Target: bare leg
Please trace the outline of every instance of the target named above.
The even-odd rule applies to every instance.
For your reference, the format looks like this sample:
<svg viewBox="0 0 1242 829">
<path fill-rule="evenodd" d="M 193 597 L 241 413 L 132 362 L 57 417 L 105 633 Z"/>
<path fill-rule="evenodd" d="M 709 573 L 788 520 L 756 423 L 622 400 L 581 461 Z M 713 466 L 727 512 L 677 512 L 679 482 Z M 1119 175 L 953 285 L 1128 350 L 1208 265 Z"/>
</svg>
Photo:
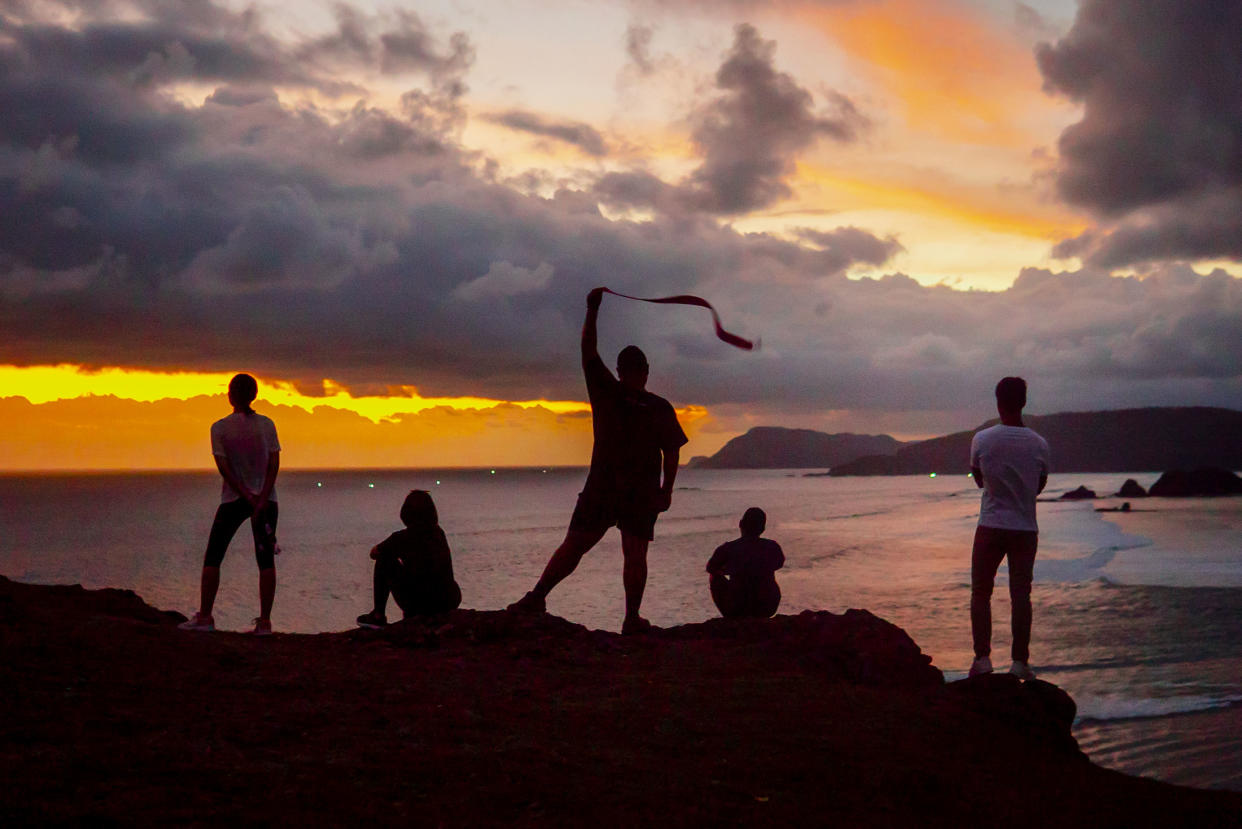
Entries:
<svg viewBox="0 0 1242 829">
<path fill-rule="evenodd" d="M 211 616 L 220 581 L 220 567 L 204 566 L 202 570 L 200 593 L 200 605 L 199 612 L 204 616 Z"/>
<path fill-rule="evenodd" d="M 276 572 L 274 567 L 260 570 L 259 575 L 260 610 L 260 619 L 270 622 L 270 617 L 276 585 Z"/>
<path fill-rule="evenodd" d="M 543 600 L 554 587 L 567 577 L 576 569 L 582 558 L 603 536 L 606 530 L 591 532 L 569 529 L 563 541 L 550 558 L 538 582 L 531 592 Z"/>
<path fill-rule="evenodd" d="M 622 531 L 622 547 L 624 559 L 623 572 L 623 581 L 625 593 L 626 620 L 638 618 L 647 579 L 647 560 L 648 540 Z"/>
</svg>

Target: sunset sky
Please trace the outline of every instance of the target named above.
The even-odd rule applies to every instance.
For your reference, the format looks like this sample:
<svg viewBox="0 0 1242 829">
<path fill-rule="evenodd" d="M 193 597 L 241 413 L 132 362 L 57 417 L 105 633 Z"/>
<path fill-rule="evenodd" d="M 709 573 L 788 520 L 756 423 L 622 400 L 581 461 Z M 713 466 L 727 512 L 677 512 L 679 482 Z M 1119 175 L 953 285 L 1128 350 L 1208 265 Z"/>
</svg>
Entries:
<svg viewBox="0 0 1242 829">
<path fill-rule="evenodd" d="M 653 363 L 649 387 L 675 404 L 691 440 L 682 457 L 709 453 L 755 424 L 920 437 L 971 427 L 992 415 L 991 386 L 1006 373 L 1027 377 L 1033 413 L 1149 405 L 1242 405 L 1242 0 L 714 0 L 439 0 L 417 3 L 187 0 L 0 0 L 0 469 L 210 468 L 208 425 L 229 411 L 223 388 L 236 370 L 260 378 L 259 409 L 276 419 L 288 467 L 585 464 L 591 429 L 576 349 L 586 292 L 597 284 L 640 296 L 696 293 L 711 299 L 729 329 L 763 342 L 756 353 L 733 349 L 713 337 L 706 311 L 605 298 L 599 325 L 605 361 L 634 341 Z"/>
</svg>

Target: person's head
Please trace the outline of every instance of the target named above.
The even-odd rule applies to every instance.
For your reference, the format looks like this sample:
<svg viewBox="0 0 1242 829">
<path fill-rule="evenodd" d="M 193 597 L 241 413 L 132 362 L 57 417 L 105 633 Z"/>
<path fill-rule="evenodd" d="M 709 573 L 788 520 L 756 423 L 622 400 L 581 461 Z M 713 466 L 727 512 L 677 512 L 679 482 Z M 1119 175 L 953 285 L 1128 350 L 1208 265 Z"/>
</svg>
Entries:
<svg viewBox="0 0 1242 829">
<path fill-rule="evenodd" d="M 1027 386 L 1025 380 L 1019 377 L 1004 377 L 998 383 L 995 389 L 995 395 L 998 412 L 1003 416 L 1007 414 L 1019 415 L 1026 404 L 1027 394 Z"/>
<path fill-rule="evenodd" d="M 640 390 L 644 389 L 647 381 L 649 368 L 646 356 L 640 348 L 634 345 L 627 345 L 617 356 L 617 372 L 619 380 L 625 385 Z"/>
<path fill-rule="evenodd" d="M 252 403 L 257 396 L 258 387 L 255 378 L 245 373 L 239 373 L 232 378 L 228 387 L 228 397 L 231 404 L 234 408 L 249 413 L 253 413 Z"/>
<path fill-rule="evenodd" d="M 428 492 L 424 490 L 411 490 L 404 501 L 400 511 L 400 518 L 403 524 L 408 528 L 416 530 L 425 530 L 430 529 L 438 525 L 438 514 L 433 500 Z"/>
<path fill-rule="evenodd" d="M 746 510 L 739 522 L 739 527 L 743 535 L 755 537 L 762 535 L 766 527 L 766 514 L 761 508 L 755 507 L 751 507 Z"/>
</svg>

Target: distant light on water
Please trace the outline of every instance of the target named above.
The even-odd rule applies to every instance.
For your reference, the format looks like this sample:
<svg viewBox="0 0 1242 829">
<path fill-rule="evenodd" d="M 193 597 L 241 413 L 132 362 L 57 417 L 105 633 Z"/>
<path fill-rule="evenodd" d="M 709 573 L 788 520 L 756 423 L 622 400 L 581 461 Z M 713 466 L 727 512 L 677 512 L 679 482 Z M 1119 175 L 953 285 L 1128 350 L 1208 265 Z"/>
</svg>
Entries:
<svg viewBox="0 0 1242 829">
<path fill-rule="evenodd" d="M 441 480 L 436 480 L 435 483 L 435 485 L 439 486 L 441 482 L 439 481 Z"/>
<path fill-rule="evenodd" d="M 317 482 L 317 487 L 322 488 L 322 482 Z"/>
<path fill-rule="evenodd" d="M 374 487 L 375 489 L 375 484 L 373 483 L 368 483 L 368 487 L 373 489 Z"/>
<path fill-rule="evenodd" d="M 495 469 L 491 469 L 493 470 L 490 470 L 490 474 L 494 475 L 496 474 L 496 470 Z"/>
<path fill-rule="evenodd" d="M 937 473 L 933 472 L 929 474 L 930 479 L 931 478 L 935 478 L 937 477 Z"/>
</svg>

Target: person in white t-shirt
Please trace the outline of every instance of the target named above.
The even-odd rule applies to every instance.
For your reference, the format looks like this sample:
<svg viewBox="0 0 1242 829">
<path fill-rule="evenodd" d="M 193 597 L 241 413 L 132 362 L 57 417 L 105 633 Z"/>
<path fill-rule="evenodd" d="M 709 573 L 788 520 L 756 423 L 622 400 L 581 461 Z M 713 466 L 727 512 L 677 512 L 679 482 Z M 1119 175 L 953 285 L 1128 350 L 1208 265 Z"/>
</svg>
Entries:
<svg viewBox="0 0 1242 829">
<path fill-rule="evenodd" d="M 1008 558 L 1010 595 L 1012 607 L 1012 664 L 1009 672 L 1024 680 L 1035 677 L 1029 665 L 1029 646 L 1032 620 L 1031 587 L 1038 540 L 1036 497 L 1045 487 L 1050 466 L 1050 449 L 1046 440 L 1023 424 L 1021 413 L 1026 403 L 1027 385 L 1021 377 L 1004 377 L 995 388 L 996 403 L 1001 423 L 980 431 L 973 436 L 970 455 L 971 473 L 978 487 L 984 489 L 972 553 L 971 623 L 975 658 L 969 672 L 970 676 L 991 672 L 991 598 L 996 573 L 1001 561 Z"/>
<path fill-rule="evenodd" d="M 238 374 L 230 381 L 228 395 L 234 413 L 213 423 L 210 431 L 213 456 L 222 478 L 221 499 L 209 536 L 202 572 L 199 610 L 180 628 L 188 630 L 214 631 L 213 607 L 219 584 L 220 566 L 229 545 L 238 528 L 249 518 L 251 524 L 259 573 L 260 615 L 254 621 L 253 634 L 266 635 L 272 632 L 270 616 L 276 585 L 274 555 L 279 552 L 275 535 L 278 513 L 275 484 L 279 468 L 280 447 L 273 421 L 253 410 L 251 404 L 257 396 L 257 382 L 249 374 Z"/>
</svg>

